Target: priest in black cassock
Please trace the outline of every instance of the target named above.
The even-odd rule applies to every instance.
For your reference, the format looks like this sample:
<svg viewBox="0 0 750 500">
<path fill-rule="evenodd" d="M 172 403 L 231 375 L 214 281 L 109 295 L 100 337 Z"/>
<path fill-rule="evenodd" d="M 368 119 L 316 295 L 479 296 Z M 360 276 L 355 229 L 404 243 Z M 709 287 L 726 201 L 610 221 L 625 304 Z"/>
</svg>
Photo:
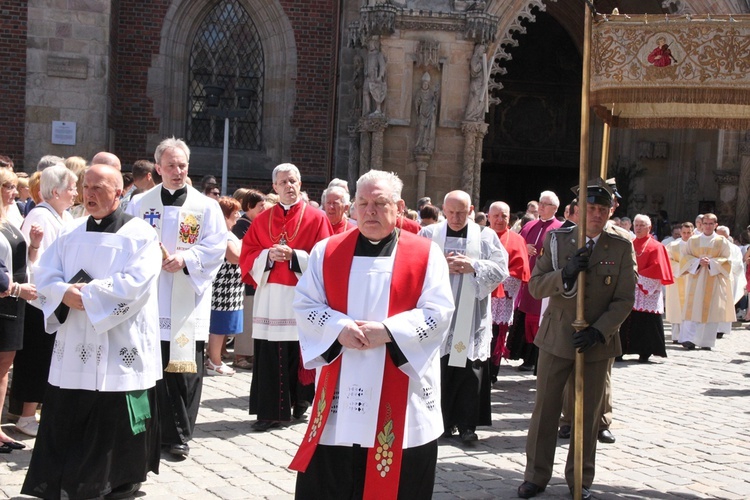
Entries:
<svg viewBox="0 0 750 500">
<path fill-rule="evenodd" d="M 444 436 L 451 437 L 456 431 L 463 442 L 477 441 L 476 426 L 481 425 L 491 425 L 490 392 L 491 387 L 489 363 L 492 336 L 490 302 L 490 294 L 509 276 L 508 265 L 508 254 L 493 229 L 480 226 L 468 218 L 473 209 L 469 194 L 463 191 L 451 191 L 444 197 L 443 210 L 446 220 L 440 223 L 424 227 L 419 234 L 432 240 L 442 249 L 449 267 L 451 285 L 456 307 L 448 334 L 441 347 L 442 410 L 445 429 Z"/>
<path fill-rule="evenodd" d="M 438 353 L 454 308 L 446 262 L 437 245 L 395 227 L 404 203 L 401 199 L 402 183 L 395 174 L 372 169 L 357 181 L 356 204 L 358 228 L 321 241 L 311 251 L 308 268 L 297 285 L 293 304 L 305 368 L 317 368 L 317 389 L 310 425 L 291 468 L 298 471 L 296 498 L 389 498 L 428 499 L 432 497 L 438 448 L 437 439 L 443 431 L 440 407 L 440 366 Z"/>
<path fill-rule="evenodd" d="M 155 299 L 162 258 L 156 234 L 143 221 L 123 213 L 118 206 L 123 186 L 120 172 L 108 165 L 94 165 L 86 172 L 84 180 L 84 205 L 90 217 L 79 219 L 65 226 L 58 237 L 44 253 L 35 272 L 35 279 L 48 333 L 57 331 L 40 426 L 22 493 L 43 498 L 123 498 L 134 495 L 149 471 L 159 473 L 159 431 L 155 392 L 155 383 L 160 377 L 158 309 Z"/>
<path fill-rule="evenodd" d="M 175 457 L 187 457 L 197 417 L 201 394 L 204 368 L 204 347 L 208 337 L 212 283 L 223 261 L 226 249 L 227 231 L 222 211 L 216 200 L 209 198 L 187 184 L 190 153 L 188 146 L 181 139 L 167 138 L 158 145 L 155 152 L 156 169 L 162 178 L 162 183 L 143 194 L 137 196 L 128 204 L 127 212 L 148 222 L 154 229 L 161 244 L 163 261 L 158 288 L 158 315 L 161 338 L 162 365 L 164 369 L 164 378 L 156 386 L 161 417 L 162 446 Z"/>
</svg>

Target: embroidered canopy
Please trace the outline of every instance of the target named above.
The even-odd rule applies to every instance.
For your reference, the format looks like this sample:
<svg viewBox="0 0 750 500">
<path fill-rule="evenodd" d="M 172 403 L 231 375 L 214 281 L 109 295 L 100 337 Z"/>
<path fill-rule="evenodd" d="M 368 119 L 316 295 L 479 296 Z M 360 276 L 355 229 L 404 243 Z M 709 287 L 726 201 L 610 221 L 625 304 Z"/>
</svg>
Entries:
<svg viewBox="0 0 750 500">
<path fill-rule="evenodd" d="M 719 16 L 707 15 L 656 16 L 598 15 L 592 27 L 590 89 L 590 103 L 596 113 L 613 127 L 634 128 L 691 128 L 750 129 L 750 15 Z"/>
</svg>

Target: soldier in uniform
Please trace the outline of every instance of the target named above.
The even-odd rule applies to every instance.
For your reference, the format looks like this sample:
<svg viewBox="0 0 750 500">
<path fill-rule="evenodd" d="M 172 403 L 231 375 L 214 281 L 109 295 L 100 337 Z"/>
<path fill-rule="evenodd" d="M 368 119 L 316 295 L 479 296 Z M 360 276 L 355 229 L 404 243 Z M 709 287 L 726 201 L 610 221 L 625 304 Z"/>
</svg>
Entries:
<svg viewBox="0 0 750 500">
<path fill-rule="evenodd" d="M 630 240 L 604 230 L 612 203 L 612 191 L 602 180 L 587 186 L 586 246 L 580 249 L 576 228 L 561 228 L 548 234 L 529 283 L 529 290 L 535 298 L 549 297 L 549 303 L 534 343 L 539 349 L 536 399 L 527 439 L 527 463 L 523 483 L 517 490 L 519 498 L 530 498 L 545 490 L 552 474 L 557 435 L 557 422 L 563 403 L 563 390 L 569 375 L 574 370 L 576 351 L 585 353 L 584 376 L 583 475 L 583 499 L 592 497 L 589 489 L 593 481 L 598 428 L 609 361 L 622 352 L 617 330 L 632 309 L 636 282 L 636 260 Z M 589 326 L 578 332 L 572 326 L 576 313 L 577 279 L 580 271 L 585 271 L 586 286 L 585 319 Z M 568 455 L 565 476 L 571 490 L 574 483 L 573 446 Z"/>
</svg>

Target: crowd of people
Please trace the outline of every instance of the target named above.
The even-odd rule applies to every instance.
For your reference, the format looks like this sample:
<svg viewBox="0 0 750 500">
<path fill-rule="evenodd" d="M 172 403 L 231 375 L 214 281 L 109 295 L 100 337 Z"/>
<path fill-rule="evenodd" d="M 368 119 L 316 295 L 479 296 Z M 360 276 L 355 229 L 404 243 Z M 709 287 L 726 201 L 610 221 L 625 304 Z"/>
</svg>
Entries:
<svg viewBox="0 0 750 500">
<path fill-rule="evenodd" d="M 225 197 L 214 177 L 206 176 L 195 190 L 189 176 L 190 149 L 184 141 L 170 137 L 157 146 L 153 161 L 139 160 L 125 173 L 117 156 L 103 151 L 92 158 L 43 156 L 32 175 L 14 172 L 12 160 L 0 155 L 0 400 L 7 402 L 17 432 L 37 438 L 22 493 L 43 498 L 129 498 L 152 471 L 158 473 L 161 453 L 188 458 L 205 376 L 233 376 L 237 370 L 252 370 L 248 411 L 256 417 L 251 430 L 265 433 L 288 422 L 308 420 L 308 430 L 290 467 L 298 472 L 297 498 L 380 495 L 384 498 L 431 498 L 439 440 L 478 441 L 477 427 L 491 425 L 490 394 L 503 360 L 522 360 L 518 370 L 536 376 L 536 401 L 528 430 L 526 474 L 517 496 L 528 499 L 544 491 L 551 477 L 557 439 L 574 436 L 572 372 L 577 352 L 585 354 L 583 498 L 590 497 L 597 443 L 613 443 L 611 369 L 628 354 L 644 364 L 667 355 L 663 318 L 672 324 L 672 341 L 687 350 L 712 348 L 737 319 L 750 320 L 747 298 L 750 228 L 737 245 L 714 214 L 701 214 L 696 221 L 670 225 L 666 213 L 615 217 L 619 197 L 614 178 L 573 189 L 577 196 L 562 210 L 559 195 L 547 190 L 518 213 L 502 200 L 487 204 L 487 214 L 474 209 L 470 195 L 458 189 L 447 193 L 439 206 L 422 197 L 411 211 L 400 196 L 404 184 L 395 174 L 372 170 L 358 180 L 353 195 L 347 182 L 334 178 L 316 203 L 304 192 L 298 167 L 285 162 L 272 170 L 272 193 L 244 187 Z M 585 325 L 574 327 L 578 286 L 586 286 Z M 0 430 L 0 454 L 26 447 Z M 586 197 L 585 241 L 578 241 L 579 197 Z M 564 473 L 573 492 L 573 446 Z"/>
</svg>

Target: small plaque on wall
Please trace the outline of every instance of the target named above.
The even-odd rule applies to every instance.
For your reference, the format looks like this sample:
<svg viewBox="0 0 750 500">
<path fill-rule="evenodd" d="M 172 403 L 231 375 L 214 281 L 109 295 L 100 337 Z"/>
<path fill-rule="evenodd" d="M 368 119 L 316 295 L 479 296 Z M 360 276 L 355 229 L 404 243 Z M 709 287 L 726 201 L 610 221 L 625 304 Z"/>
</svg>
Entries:
<svg viewBox="0 0 750 500">
<path fill-rule="evenodd" d="M 52 144 L 67 145 L 76 145 L 76 122 L 52 121 L 52 136 L 51 140 Z"/>
<path fill-rule="evenodd" d="M 47 59 L 47 75 L 55 77 L 79 79 L 86 79 L 88 72 L 88 60 L 85 58 L 77 58 L 54 56 L 50 55 Z"/>
</svg>

